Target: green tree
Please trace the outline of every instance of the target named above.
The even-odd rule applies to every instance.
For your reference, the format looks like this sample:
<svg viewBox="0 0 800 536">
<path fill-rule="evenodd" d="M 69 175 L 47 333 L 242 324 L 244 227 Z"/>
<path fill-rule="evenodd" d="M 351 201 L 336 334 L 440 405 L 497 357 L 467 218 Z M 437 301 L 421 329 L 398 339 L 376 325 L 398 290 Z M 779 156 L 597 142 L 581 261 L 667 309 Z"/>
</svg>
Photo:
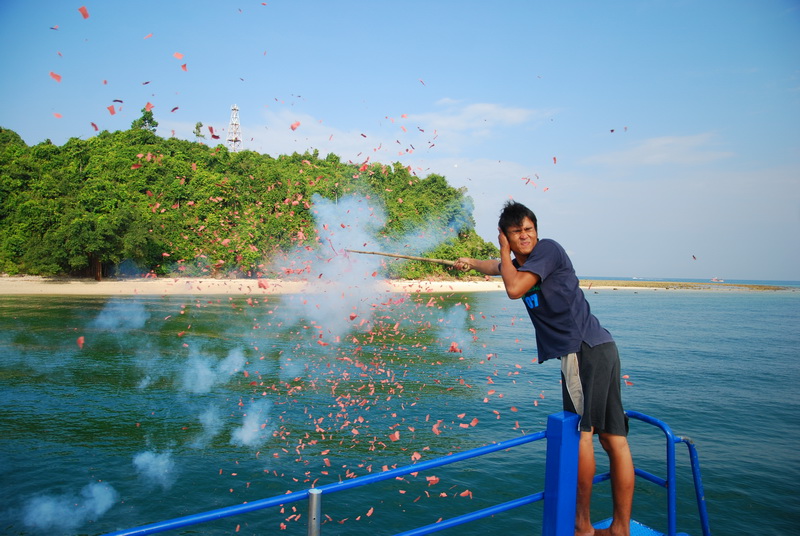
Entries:
<svg viewBox="0 0 800 536">
<path fill-rule="evenodd" d="M 131 129 L 137 130 L 138 129 L 146 130 L 155 133 L 158 123 L 154 118 L 153 111 L 143 107 L 141 117 L 133 121 L 131 125 Z"/>
<path fill-rule="evenodd" d="M 386 208 L 387 224 L 377 231 L 388 247 L 419 234 L 429 240 L 413 253 L 443 258 L 489 256 L 493 247 L 474 235 L 471 202 L 465 191 L 450 187 L 442 175 L 418 177 L 402 164 L 361 166 L 343 162 L 332 153 L 322 159 L 317 151 L 272 157 L 249 151 L 231 153 L 222 145 L 212 148 L 202 143 L 156 136 L 153 116 L 147 109 L 128 131 L 102 132 L 89 140 L 71 139 L 61 148 L 47 141 L 29 148 L 14 132 L 0 129 L 0 268 L 7 273 L 94 275 L 108 274 L 121 261 L 161 274 L 172 273 L 258 275 L 277 256 L 296 248 L 311 249 L 327 247 L 316 240 L 314 195 L 336 202 L 346 195 L 365 195 Z M 388 274 L 399 277 L 422 277 L 440 274 L 460 275 L 429 263 L 391 262 Z"/>
</svg>

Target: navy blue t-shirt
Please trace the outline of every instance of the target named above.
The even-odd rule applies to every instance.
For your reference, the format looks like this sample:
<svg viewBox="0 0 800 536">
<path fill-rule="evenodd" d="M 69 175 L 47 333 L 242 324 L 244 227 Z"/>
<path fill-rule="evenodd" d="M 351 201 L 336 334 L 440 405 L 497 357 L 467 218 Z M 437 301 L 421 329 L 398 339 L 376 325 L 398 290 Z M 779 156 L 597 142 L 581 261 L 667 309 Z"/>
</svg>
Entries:
<svg viewBox="0 0 800 536">
<path fill-rule="evenodd" d="M 540 282 L 527 292 L 522 298 L 535 329 L 539 363 L 579 351 L 582 342 L 586 342 L 590 347 L 600 344 L 613 341 L 611 334 L 601 326 L 597 318 L 591 313 L 589 304 L 579 286 L 579 282 L 570 259 L 561 245 L 550 239 L 540 239 L 523 265 L 517 266 L 517 270 L 531 272 L 539 276 Z"/>
</svg>

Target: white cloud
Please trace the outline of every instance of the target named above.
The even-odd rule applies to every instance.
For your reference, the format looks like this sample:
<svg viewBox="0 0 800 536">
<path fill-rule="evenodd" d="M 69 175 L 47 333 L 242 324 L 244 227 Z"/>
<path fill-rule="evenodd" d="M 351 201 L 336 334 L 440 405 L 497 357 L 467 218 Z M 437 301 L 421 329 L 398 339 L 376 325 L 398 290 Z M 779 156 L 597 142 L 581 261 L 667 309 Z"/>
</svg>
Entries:
<svg viewBox="0 0 800 536">
<path fill-rule="evenodd" d="M 463 105 L 459 102 L 449 99 L 444 99 L 437 102 L 447 109 L 434 112 L 410 115 L 409 120 L 440 131 L 467 132 L 481 131 L 490 128 L 515 126 L 539 120 L 552 114 L 552 111 L 538 110 L 515 107 L 507 107 L 493 103 L 476 103 Z"/>
<path fill-rule="evenodd" d="M 582 164 L 598 164 L 618 166 L 648 166 L 674 164 L 693 165 L 711 162 L 731 157 L 734 153 L 716 150 L 711 146 L 714 139 L 713 133 L 702 133 L 688 136 L 667 136 L 647 139 L 628 149 L 592 156 L 583 160 Z"/>
<path fill-rule="evenodd" d="M 292 110 L 262 110 L 259 124 L 242 124 L 243 147 L 274 156 L 317 149 L 322 157 L 330 153 L 338 155 L 345 161 L 361 162 L 367 159 L 386 163 L 405 159 L 409 156 L 433 148 L 440 154 L 459 154 L 474 146 L 477 141 L 496 135 L 500 129 L 515 128 L 538 122 L 553 115 L 554 111 L 505 106 L 494 103 L 466 103 L 447 98 L 437 101 L 435 110 L 396 117 L 380 117 L 373 125 L 354 128 L 344 128 L 328 123 L 313 115 Z M 297 123 L 296 129 L 292 130 L 291 125 Z"/>
</svg>

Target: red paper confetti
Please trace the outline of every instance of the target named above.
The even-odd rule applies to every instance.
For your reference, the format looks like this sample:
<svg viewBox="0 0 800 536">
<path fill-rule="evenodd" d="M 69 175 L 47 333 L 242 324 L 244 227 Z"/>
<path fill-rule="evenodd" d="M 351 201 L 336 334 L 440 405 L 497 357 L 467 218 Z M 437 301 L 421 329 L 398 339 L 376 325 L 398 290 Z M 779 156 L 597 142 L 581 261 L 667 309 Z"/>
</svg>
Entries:
<svg viewBox="0 0 800 536">
<path fill-rule="evenodd" d="M 172 110 L 171 108 L 171 112 L 174 112 L 178 110 L 180 108 L 176 106 L 176 108 L 175 106 Z"/>
<path fill-rule="evenodd" d="M 111 115 L 115 115 L 116 111 L 113 105 L 111 105 L 107 107 L 107 109 Z"/>
<path fill-rule="evenodd" d="M 145 110 L 147 111 L 151 111 L 154 107 L 153 103 L 147 102 L 145 106 Z"/>
<path fill-rule="evenodd" d="M 84 345 L 85 341 L 85 337 L 83 336 L 79 336 L 76 341 L 79 348 L 82 349 Z"/>
<path fill-rule="evenodd" d="M 153 33 L 151 33 L 147 34 L 144 38 L 144 39 L 148 39 L 152 37 L 153 35 Z"/>
<path fill-rule="evenodd" d="M 300 125 L 301 124 L 298 120 L 297 122 L 292 123 L 290 127 L 293 131 L 297 129 Z"/>
<path fill-rule="evenodd" d="M 89 14 L 87 9 L 85 6 L 81 6 L 78 10 L 81 14 L 83 18 L 84 19 L 88 19 L 90 15 Z"/>
<path fill-rule="evenodd" d="M 142 167 L 142 164 L 133 164 L 131 167 L 132 170 L 138 169 Z"/>
<path fill-rule="evenodd" d="M 176 52 L 172 55 L 177 59 L 183 59 L 184 55 L 184 54 L 177 52 Z"/>
<path fill-rule="evenodd" d="M 52 78 L 57 82 L 61 82 L 62 78 L 62 76 L 56 73 L 51 71 L 49 74 L 51 78 Z"/>
<path fill-rule="evenodd" d="M 181 67 L 182 70 L 186 72 L 188 72 L 187 65 L 188 64 L 182 64 Z"/>
<path fill-rule="evenodd" d="M 58 113 L 53 113 L 53 114 L 55 118 L 60 118 L 58 119 L 62 118 L 62 114 Z"/>
<path fill-rule="evenodd" d="M 90 123 L 93 128 L 95 131 L 99 131 L 99 129 L 97 125 L 93 122 Z"/>
</svg>

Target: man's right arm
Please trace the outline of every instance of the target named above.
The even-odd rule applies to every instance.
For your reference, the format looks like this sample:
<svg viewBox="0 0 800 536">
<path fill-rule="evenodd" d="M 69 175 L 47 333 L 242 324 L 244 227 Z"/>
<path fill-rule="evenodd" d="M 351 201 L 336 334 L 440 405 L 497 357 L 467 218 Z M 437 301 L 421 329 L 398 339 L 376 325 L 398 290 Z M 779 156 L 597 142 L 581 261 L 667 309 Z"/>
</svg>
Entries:
<svg viewBox="0 0 800 536">
<path fill-rule="evenodd" d="M 501 274 L 499 266 L 500 261 L 496 259 L 476 259 L 463 257 L 456 260 L 456 268 L 463 271 L 475 270 L 486 275 L 495 276 Z"/>
</svg>

